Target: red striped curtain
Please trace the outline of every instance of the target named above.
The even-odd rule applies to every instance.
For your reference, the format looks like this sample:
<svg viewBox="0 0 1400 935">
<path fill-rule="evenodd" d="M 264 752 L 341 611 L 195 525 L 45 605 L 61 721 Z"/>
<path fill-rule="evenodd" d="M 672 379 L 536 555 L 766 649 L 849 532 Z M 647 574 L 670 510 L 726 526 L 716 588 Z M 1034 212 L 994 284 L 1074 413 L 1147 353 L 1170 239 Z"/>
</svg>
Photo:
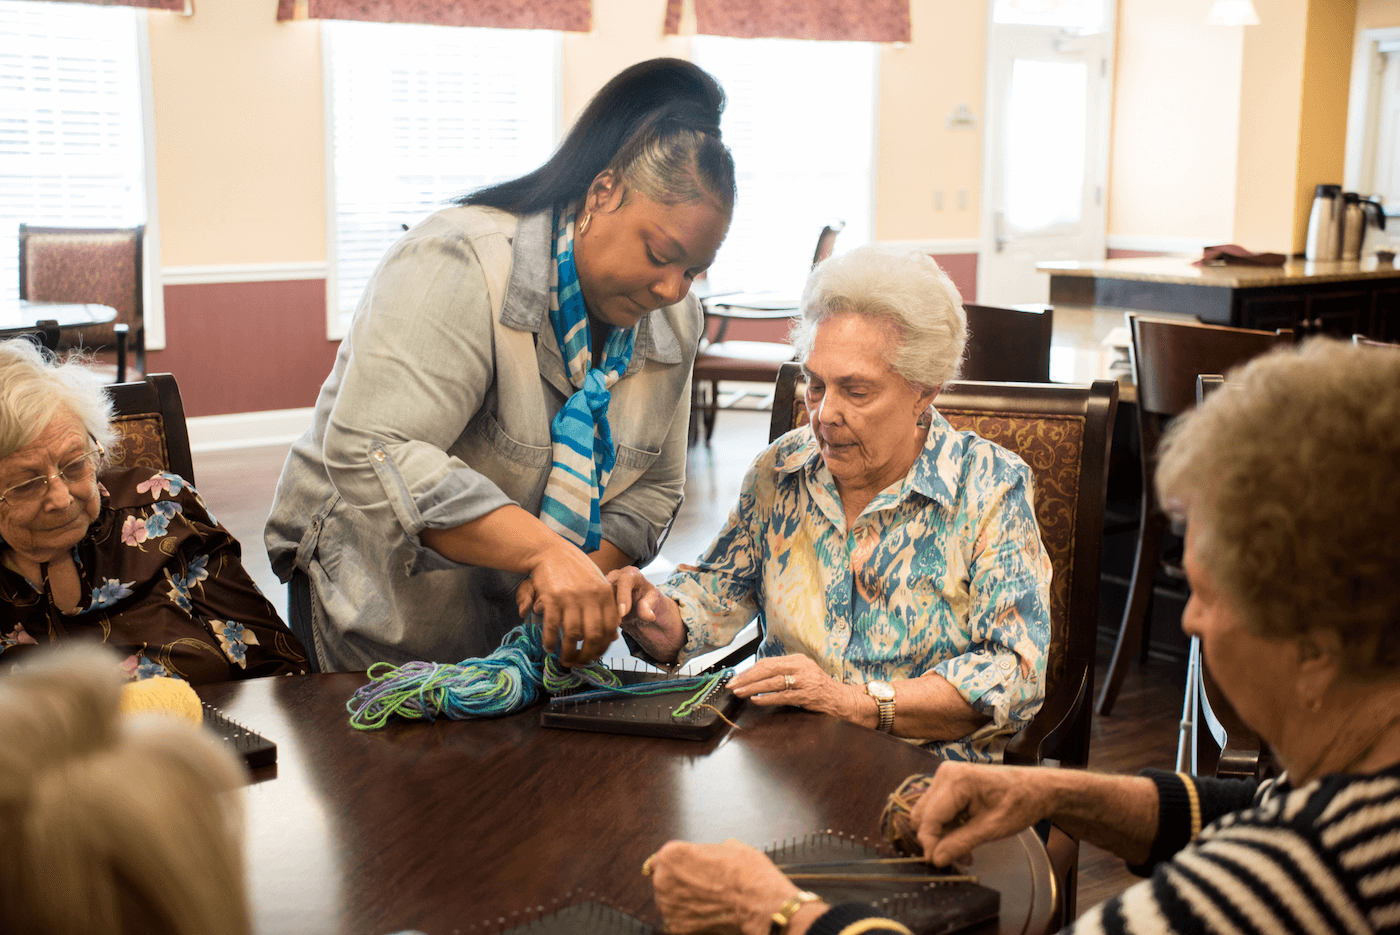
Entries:
<svg viewBox="0 0 1400 935">
<path fill-rule="evenodd" d="M 776 38 L 892 42 L 906 42 L 911 40 L 910 0 L 694 0 L 698 34 L 744 38 Z M 677 34 L 684 0 L 668 0 L 664 32 Z"/>
<path fill-rule="evenodd" d="M 430 24 L 456 26 L 541 29 L 587 32 L 591 30 L 591 0 L 279 0 L 277 20 L 330 19 Z"/>
<path fill-rule="evenodd" d="M 188 15 L 193 13 L 192 0 L 58 0 L 58 2 L 80 2 L 92 5 L 113 5 L 172 11 Z"/>
</svg>

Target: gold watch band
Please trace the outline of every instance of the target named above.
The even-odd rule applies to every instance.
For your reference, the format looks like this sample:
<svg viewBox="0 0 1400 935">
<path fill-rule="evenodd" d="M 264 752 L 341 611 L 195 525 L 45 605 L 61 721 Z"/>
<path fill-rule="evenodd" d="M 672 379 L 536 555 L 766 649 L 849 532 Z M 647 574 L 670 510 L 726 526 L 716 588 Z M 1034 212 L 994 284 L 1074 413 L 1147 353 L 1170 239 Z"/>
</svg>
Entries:
<svg viewBox="0 0 1400 935">
<path fill-rule="evenodd" d="M 777 911 L 772 914 L 769 935 L 785 935 L 793 917 L 804 904 L 821 900 L 820 896 L 809 891 L 801 891 L 797 894 L 784 901 Z"/>
</svg>

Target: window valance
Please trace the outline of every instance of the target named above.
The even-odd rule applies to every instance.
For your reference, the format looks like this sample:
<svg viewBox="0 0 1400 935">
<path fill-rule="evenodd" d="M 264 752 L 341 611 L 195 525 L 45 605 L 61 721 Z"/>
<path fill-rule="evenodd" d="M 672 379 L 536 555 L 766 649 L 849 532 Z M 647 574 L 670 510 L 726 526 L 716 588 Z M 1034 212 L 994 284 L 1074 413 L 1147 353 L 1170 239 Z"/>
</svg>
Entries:
<svg viewBox="0 0 1400 935">
<path fill-rule="evenodd" d="M 114 6 L 122 6 L 171 11 L 191 16 L 193 12 L 193 0 L 58 0 L 58 2 L 79 2 L 91 5 Z"/>
<path fill-rule="evenodd" d="M 591 0 L 278 0 L 277 20 L 328 19 L 412 23 L 453 26 L 540 29 L 586 32 L 591 29 Z"/>
<path fill-rule="evenodd" d="M 698 34 L 740 38 L 777 38 L 888 42 L 908 42 L 911 36 L 910 0 L 693 0 L 696 14 L 696 30 Z M 678 32 L 684 0 L 668 0 L 664 31 L 670 35 Z"/>
</svg>

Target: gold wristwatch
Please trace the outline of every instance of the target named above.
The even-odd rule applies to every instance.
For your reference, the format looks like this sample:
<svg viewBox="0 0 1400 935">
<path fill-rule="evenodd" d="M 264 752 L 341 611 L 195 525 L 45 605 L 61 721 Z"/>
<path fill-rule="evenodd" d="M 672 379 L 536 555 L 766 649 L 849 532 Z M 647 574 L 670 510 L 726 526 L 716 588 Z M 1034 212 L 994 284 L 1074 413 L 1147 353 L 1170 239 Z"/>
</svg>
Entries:
<svg viewBox="0 0 1400 935">
<path fill-rule="evenodd" d="M 876 680 L 865 683 L 865 691 L 876 701 L 878 708 L 878 719 L 877 730 L 887 733 L 891 732 L 894 720 L 895 710 L 895 692 L 893 686 L 888 682 Z"/>
<path fill-rule="evenodd" d="M 796 895 L 784 901 L 777 911 L 772 914 L 769 935 L 785 935 L 793 917 L 803 905 L 810 902 L 818 901 L 823 897 L 808 891 L 799 891 Z"/>
</svg>

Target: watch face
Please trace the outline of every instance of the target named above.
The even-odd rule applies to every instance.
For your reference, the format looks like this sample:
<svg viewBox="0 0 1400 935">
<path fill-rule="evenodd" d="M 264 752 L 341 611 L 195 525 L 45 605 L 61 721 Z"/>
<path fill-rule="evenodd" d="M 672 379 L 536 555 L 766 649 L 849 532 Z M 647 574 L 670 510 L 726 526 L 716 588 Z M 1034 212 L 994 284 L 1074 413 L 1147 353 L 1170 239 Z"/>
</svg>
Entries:
<svg viewBox="0 0 1400 935">
<path fill-rule="evenodd" d="M 871 681 L 866 684 L 866 690 L 869 695 L 878 701 L 893 701 L 895 698 L 895 693 L 893 688 L 888 682 L 880 681 Z"/>
</svg>

